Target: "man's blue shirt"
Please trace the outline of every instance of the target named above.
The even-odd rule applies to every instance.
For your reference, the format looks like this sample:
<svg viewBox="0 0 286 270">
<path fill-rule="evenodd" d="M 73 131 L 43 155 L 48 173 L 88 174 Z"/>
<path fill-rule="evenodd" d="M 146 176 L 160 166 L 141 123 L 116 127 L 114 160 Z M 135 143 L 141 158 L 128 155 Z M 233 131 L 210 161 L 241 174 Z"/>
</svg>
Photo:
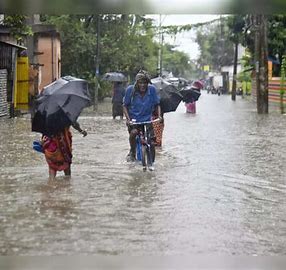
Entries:
<svg viewBox="0 0 286 270">
<path fill-rule="evenodd" d="M 134 89 L 134 85 L 130 85 L 126 90 L 126 93 L 124 97 L 124 101 L 123 105 L 127 107 L 130 119 L 136 119 L 137 122 L 150 121 L 151 119 L 152 113 L 156 105 L 159 105 L 160 101 L 160 100 L 156 92 L 156 88 L 152 85 L 148 85 L 148 87 L 144 96 L 142 97 L 139 91 L 133 91 Z"/>
</svg>

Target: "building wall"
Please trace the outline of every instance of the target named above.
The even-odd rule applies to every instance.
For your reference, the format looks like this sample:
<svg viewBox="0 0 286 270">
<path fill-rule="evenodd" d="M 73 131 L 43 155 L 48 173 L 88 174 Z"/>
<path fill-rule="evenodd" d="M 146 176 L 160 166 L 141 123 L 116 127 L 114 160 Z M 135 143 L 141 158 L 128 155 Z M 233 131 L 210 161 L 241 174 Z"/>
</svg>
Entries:
<svg viewBox="0 0 286 270">
<path fill-rule="evenodd" d="M 38 38 L 36 51 L 38 52 L 37 58 L 39 66 L 39 91 L 45 86 L 57 79 L 61 76 L 60 63 L 61 56 L 60 43 L 60 39 L 56 36 L 52 35 L 50 36 L 39 36 Z"/>
</svg>

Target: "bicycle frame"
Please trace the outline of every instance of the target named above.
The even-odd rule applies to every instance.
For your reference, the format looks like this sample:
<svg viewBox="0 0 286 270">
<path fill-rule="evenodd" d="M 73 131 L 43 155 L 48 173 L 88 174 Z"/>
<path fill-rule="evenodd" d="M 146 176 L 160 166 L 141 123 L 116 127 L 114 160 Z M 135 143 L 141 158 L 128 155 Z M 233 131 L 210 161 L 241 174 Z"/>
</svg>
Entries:
<svg viewBox="0 0 286 270">
<path fill-rule="evenodd" d="M 155 159 L 155 148 L 151 140 L 152 139 L 147 126 L 153 123 L 151 122 L 153 121 L 147 121 L 145 122 L 132 122 L 131 125 L 135 125 L 140 127 L 138 127 L 139 132 L 136 136 L 136 156 L 137 160 L 141 161 L 143 168 L 144 172 L 148 166 L 149 170 L 153 170 L 152 166 Z M 156 120 L 158 119 L 154 120 L 154 121 L 158 121 Z"/>
</svg>

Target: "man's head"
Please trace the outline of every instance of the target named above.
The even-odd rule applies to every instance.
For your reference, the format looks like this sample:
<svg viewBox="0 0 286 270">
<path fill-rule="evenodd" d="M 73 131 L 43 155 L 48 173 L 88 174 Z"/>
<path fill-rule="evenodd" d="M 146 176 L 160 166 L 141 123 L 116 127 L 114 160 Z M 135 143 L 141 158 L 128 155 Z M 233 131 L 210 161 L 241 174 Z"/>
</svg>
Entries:
<svg viewBox="0 0 286 270">
<path fill-rule="evenodd" d="M 148 82 L 146 83 L 150 83 L 151 81 L 150 76 L 147 71 L 144 70 L 140 70 L 137 74 L 135 78 L 136 82 L 139 80 L 144 79 Z"/>
<path fill-rule="evenodd" d="M 144 70 L 140 70 L 137 74 L 135 78 L 136 82 L 135 84 L 136 84 L 137 89 L 141 92 L 145 92 L 147 88 L 148 84 L 149 83 L 151 82 L 149 74 L 145 71 Z"/>
</svg>

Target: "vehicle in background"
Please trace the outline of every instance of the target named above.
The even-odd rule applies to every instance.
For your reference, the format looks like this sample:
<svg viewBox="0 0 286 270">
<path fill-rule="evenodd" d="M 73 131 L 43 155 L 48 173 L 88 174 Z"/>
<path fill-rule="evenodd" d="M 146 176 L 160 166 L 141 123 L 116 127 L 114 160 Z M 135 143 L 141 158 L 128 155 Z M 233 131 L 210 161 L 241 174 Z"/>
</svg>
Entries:
<svg viewBox="0 0 286 270">
<path fill-rule="evenodd" d="M 185 87 L 189 84 L 189 81 L 187 79 L 180 77 L 169 77 L 171 78 L 166 78 L 166 80 L 175 86 L 179 89 L 181 89 Z"/>
</svg>

